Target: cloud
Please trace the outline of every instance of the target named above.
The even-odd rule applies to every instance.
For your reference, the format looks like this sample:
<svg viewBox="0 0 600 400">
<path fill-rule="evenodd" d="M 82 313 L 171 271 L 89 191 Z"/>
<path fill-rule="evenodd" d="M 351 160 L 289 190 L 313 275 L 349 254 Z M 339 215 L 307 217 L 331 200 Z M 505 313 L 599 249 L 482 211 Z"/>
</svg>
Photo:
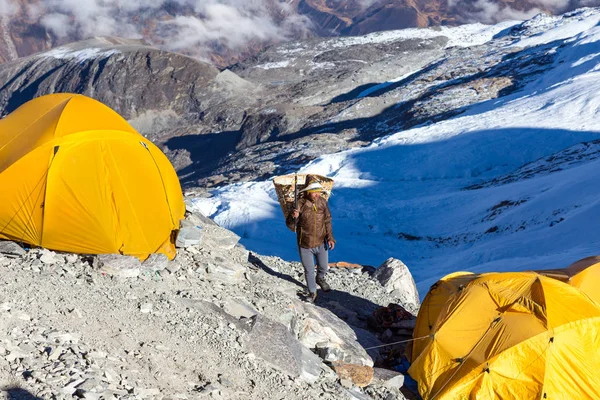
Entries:
<svg viewBox="0 0 600 400">
<path fill-rule="evenodd" d="M 14 15 L 18 12 L 19 8 L 17 3 L 13 0 L 0 0 L 0 17 L 9 17 Z"/>
<path fill-rule="evenodd" d="M 217 41 L 227 47 L 235 49 L 240 47 L 252 40 L 262 41 L 283 36 L 283 32 L 279 28 L 269 17 L 261 14 L 253 14 L 247 10 L 240 10 L 230 5 L 216 3 L 205 6 L 202 12 L 204 19 L 193 16 L 179 16 L 166 24 L 177 27 L 176 34 L 175 46 L 186 48 L 193 46 L 201 46 L 206 42 Z"/>
<path fill-rule="evenodd" d="M 544 10 L 556 15 L 575 8 L 589 6 L 596 6 L 600 5 L 600 0 L 531 0 L 525 3 L 529 5 L 522 9 L 517 9 L 513 8 L 509 5 L 501 4 L 497 1 L 489 0 L 478 0 L 474 2 L 469 0 L 447 0 L 448 7 L 466 18 L 467 22 L 497 23 L 506 20 L 522 20 L 530 18 Z"/>
<path fill-rule="evenodd" d="M 211 45 L 217 43 L 220 48 L 236 50 L 242 48 L 251 42 L 269 42 L 307 35 L 310 30 L 311 24 L 307 17 L 301 16 L 286 2 L 281 3 L 277 0 L 78 0 L 45 0 L 42 4 L 32 5 L 29 9 L 29 16 L 40 19 L 40 23 L 58 37 L 72 40 L 83 39 L 93 36 L 116 36 L 132 38 L 143 37 L 150 42 L 169 50 L 182 51 L 206 59 L 211 51 Z M 10 0 L 0 0 L 0 7 L 5 2 Z"/>
</svg>

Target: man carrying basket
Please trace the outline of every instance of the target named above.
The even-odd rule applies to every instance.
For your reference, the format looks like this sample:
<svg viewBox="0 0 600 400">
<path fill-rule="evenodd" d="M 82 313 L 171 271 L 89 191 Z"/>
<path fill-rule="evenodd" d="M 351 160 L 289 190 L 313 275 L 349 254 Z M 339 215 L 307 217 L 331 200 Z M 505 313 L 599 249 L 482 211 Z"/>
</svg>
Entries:
<svg viewBox="0 0 600 400">
<path fill-rule="evenodd" d="M 332 218 L 327 202 L 321 195 L 325 190 L 319 181 L 312 178 L 304 189 L 299 192 L 303 194 L 297 202 L 297 206 L 288 213 L 286 223 L 289 229 L 296 232 L 300 256 L 304 269 L 309 293 L 307 300 L 313 304 L 317 295 L 317 283 L 325 293 L 331 289 L 325 279 L 328 269 L 328 250 L 333 250 L 336 244 L 332 231 Z M 315 279 L 315 258 L 317 263 L 318 270 Z"/>
</svg>

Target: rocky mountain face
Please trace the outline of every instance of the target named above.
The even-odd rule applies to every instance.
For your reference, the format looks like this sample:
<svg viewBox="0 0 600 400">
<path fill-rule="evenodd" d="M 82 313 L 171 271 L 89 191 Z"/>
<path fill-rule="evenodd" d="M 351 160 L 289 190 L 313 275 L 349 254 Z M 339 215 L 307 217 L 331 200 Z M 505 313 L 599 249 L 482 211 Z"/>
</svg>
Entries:
<svg viewBox="0 0 600 400">
<path fill-rule="evenodd" d="M 264 37 L 247 38 L 243 44 L 228 45 L 209 38 L 202 39 L 202 45 L 210 48 L 206 57 L 216 66 L 225 67 L 260 52 L 268 46 L 288 40 L 296 40 L 306 37 L 322 37 L 362 35 L 374 32 L 404 28 L 462 24 L 475 21 L 492 22 L 531 14 L 532 10 L 550 12 L 563 12 L 571 10 L 581 5 L 581 1 L 572 0 L 566 4 L 549 4 L 545 6 L 539 1 L 494 0 L 485 2 L 470 0 L 451 2 L 444 0 L 346 0 L 291 0 L 283 5 L 275 0 L 263 0 L 252 6 L 244 7 L 244 12 L 250 18 L 266 19 L 276 26 L 290 24 L 290 20 L 299 22 L 279 35 Z M 7 0 L 11 11 L 0 16 L 0 62 L 10 61 L 71 42 L 90 38 L 90 34 L 74 28 L 57 36 L 56 29 L 67 30 L 63 27 L 58 28 L 44 19 L 48 14 L 57 13 L 63 16 L 62 24 L 71 24 L 77 21 L 79 13 L 68 9 L 60 2 L 48 3 L 37 0 Z M 179 18 L 191 18 L 200 24 L 208 18 L 205 12 L 186 1 L 168 1 L 156 5 L 117 7 L 109 10 L 106 17 L 114 25 L 108 33 L 114 35 L 121 33 L 118 25 L 129 25 L 128 33 L 162 49 L 172 49 L 169 23 Z M 193 46 L 179 50 L 186 54 L 198 55 Z M 508 10 L 505 17 L 495 14 L 490 9 L 499 11 Z M 215 30 L 220 27 L 210 24 L 205 28 Z M 584 5 L 595 5 L 588 0 Z M 100 3 L 103 8 L 111 3 Z M 85 25 L 89 21 L 79 21 Z"/>
<path fill-rule="evenodd" d="M 321 294 L 315 304 L 308 304 L 299 297 L 304 279 L 299 263 L 289 263 L 277 258 L 251 254 L 238 243 L 239 237 L 199 214 L 189 214 L 181 229 L 188 234 L 174 262 L 161 255 L 154 255 L 142 263 L 136 258 L 117 255 L 87 256 L 54 252 L 44 249 L 25 249 L 12 242 L 0 242 L 0 278 L 5 289 L 0 298 L 0 373 L 1 393 L 9 398 L 160 399 L 341 399 L 369 400 L 416 398 L 404 383 L 404 375 L 391 369 L 386 343 L 409 339 L 415 324 L 414 314 L 419 305 L 415 285 L 407 269 L 399 260 L 388 260 L 377 275 L 372 268 L 333 269 L 328 276 L 333 290 Z M 383 306 L 402 301 L 407 310 L 394 320 Z M 190 229 L 200 235 L 189 235 Z"/>
<path fill-rule="evenodd" d="M 136 41 L 114 38 L 97 38 L 68 45 L 0 65 L 0 109 L 3 116 L 32 98 L 53 92 L 75 92 L 93 97 L 110 106 L 126 118 L 142 133 L 162 146 L 178 170 L 183 184 L 189 189 L 262 178 L 286 172 L 323 154 L 368 144 L 375 138 L 421 124 L 445 119 L 463 112 L 468 105 L 500 97 L 522 87 L 551 65 L 555 56 L 552 43 L 523 49 L 510 43 L 543 31 L 546 19 L 540 17 L 517 25 L 508 24 L 489 27 L 477 25 L 455 28 L 419 29 L 376 33 L 361 37 L 313 39 L 277 45 L 224 71 L 192 58 L 159 50 Z M 553 24 L 574 20 L 597 9 L 587 9 L 551 19 Z"/>
</svg>

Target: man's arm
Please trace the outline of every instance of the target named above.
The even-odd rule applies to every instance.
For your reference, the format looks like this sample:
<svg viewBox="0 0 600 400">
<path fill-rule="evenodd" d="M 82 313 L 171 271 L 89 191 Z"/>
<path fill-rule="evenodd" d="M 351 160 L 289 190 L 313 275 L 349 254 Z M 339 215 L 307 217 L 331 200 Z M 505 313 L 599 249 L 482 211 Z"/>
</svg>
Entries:
<svg viewBox="0 0 600 400">
<path fill-rule="evenodd" d="M 295 232 L 296 228 L 296 219 L 294 216 L 294 211 L 296 211 L 291 206 L 286 218 L 286 224 L 289 229 L 294 232 Z M 304 201 L 300 200 L 298 202 L 298 207 L 299 211 L 302 207 Z"/>
</svg>

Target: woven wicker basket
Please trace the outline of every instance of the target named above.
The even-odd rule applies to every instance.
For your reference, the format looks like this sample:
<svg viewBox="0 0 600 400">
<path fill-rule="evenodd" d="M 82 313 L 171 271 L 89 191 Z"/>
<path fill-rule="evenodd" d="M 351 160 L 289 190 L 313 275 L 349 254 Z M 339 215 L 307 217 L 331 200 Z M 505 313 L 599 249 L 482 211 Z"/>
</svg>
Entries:
<svg viewBox="0 0 600 400">
<path fill-rule="evenodd" d="M 295 178 L 294 173 L 289 175 L 277 176 L 273 180 L 279 203 L 285 218 L 293 208 L 294 200 Z M 334 183 L 333 179 L 324 176 L 313 174 L 297 174 L 299 191 L 306 187 L 307 183 L 315 179 L 319 181 L 326 191 L 321 196 L 327 200 L 329 200 Z"/>
</svg>

